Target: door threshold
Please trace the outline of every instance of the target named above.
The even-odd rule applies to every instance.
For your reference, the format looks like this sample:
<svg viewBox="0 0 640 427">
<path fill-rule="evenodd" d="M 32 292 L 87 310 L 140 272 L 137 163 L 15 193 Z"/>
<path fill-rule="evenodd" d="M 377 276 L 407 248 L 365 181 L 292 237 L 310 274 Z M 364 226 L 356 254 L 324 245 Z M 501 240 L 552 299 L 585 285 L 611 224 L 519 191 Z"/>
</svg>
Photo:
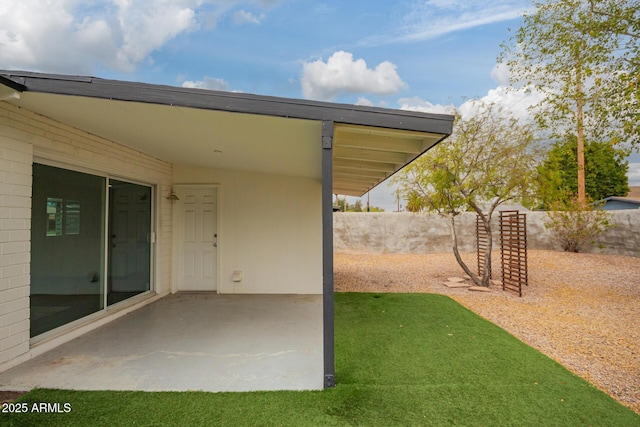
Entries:
<svg viewBox="0 0 640 427">
<path fill-rule="evenodd" d="M 220 293 L 216 290 L 206 291 L 208 290 L 180 290 L 175 293 L 182 294 L 217 294 Z"/>
</svg>

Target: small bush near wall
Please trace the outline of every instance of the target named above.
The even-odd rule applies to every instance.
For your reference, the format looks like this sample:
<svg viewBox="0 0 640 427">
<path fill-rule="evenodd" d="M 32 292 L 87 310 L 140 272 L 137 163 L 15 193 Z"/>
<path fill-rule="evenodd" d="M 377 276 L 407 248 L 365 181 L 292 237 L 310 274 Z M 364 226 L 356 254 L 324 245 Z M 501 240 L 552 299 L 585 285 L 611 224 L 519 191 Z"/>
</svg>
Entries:
<svg viewBox="0 0 640 427">
<path fill-rule="evenodd" d="M 615 224 L 612 220 L 613 215 L 608 211 L 596 209 L 593 206 L 580 203 L 576 198 L 569 204 L 565 210 L 561 210 L 551 211 L 547 213 L 548 219 L 544 226 L 550 231 L 553 241 L 565 251 L 570 252 L 582 252 L 590 247 L 596 246 L 601 247 L 601 245 L 596 245 L 603 233 L 615 226 Z"/>
</svg>

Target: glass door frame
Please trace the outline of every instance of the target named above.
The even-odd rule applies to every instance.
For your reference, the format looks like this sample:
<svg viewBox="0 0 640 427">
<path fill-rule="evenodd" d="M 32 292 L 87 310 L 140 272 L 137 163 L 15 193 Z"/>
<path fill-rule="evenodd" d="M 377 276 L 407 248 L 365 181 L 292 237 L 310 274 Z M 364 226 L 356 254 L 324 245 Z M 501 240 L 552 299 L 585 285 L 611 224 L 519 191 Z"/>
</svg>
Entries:
<svg viewBox="0 0 640 427">
<path fill-rule="evenodd" d="M 101 295 L 103 308 L 93 313 L 57 327 L 30 338 L 30 345 L 34 345 L 68 332 L 78 327 L 102 318 L 111 311 L 130 306 L 154 293 L 156 289 L 157 228 L 157 216 L 158 212 L 157 201 L 157 185 L 119 175 L 114 175 L 98 170 L 36 156 L 34 156 L 31 164 L 39 164 L 70 171 L 92 175 L 104 178 L 103 233 L 102 273 L 104 278 Z M 125 182 L 150 188 L 151 199 L 150 204 L 150 229 L 149 284 L 149 289 L 145 291 L 111 305 L 107 305 L 107 286 L 109 263 L 109 241 L 108 237 L 109 229 L 109 184 L 111 180 Z"/>
<path fill-rule="evenodd" d="M 156 192 L 157 186 L 143 182 L 134 180 L 116 175 L 105 175 L 105 209 L 104 216 L 105 220 L 104 227 L 104 258 L 103 267 L 104 287 L 102 295 L 103 299 L 103 311 L 111 310 L 116 307 L 130 305 L 132 301 L 137 301 L 152 292 L 155 292 L 155 268 L 157 232 L 156 231 Z M 150 203 L 150 232 L 149 243 L 150 247 L 149 266 L 149 289 L 138 294 L 110 305 L 108 303 L 108 283 L 110 276 L 110 248 L 111 240 L 109 235 L 111 215 L 110 196 L 111 180 L 147 187 L 150 189 L 151 198 Z"/>
</svg>

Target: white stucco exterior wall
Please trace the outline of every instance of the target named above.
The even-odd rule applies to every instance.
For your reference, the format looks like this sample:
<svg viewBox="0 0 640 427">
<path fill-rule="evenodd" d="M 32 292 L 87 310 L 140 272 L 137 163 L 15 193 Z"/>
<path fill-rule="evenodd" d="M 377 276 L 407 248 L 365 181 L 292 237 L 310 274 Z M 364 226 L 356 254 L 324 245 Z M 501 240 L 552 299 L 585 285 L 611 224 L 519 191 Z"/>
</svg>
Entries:
<svg viewBox="0 0 640 427">
<path fill-rule="evenodd" d="M 29 313 L 30 253 L 32 145 L 15 139 L 10 132 L 5 132 L 4 122 L 7 116 L 0 109 L 0 363 L 14 358 L 29 351 Z"/>
<path fill-rule="evenodd" d="M 322 294 L 322 248 L 321 181 L 317 179 L 236 171 L 218 170 L 180 165 L 173 165 L 174 184 L 218 184 L 219 217 L 218 221 L 219 279 L 218 288 L 220 293 L 265 293 Z M 232 273 L 237 270 L 243 271 L 243 280 L 237 283 L 232 281 Z"/>
<path fill-rule="evenodd" d="M 171 164 L 40 115 L 4 102 L 0 102 L 0 368 L 6 368 L 7 363 L 20 357 L 28 357 L 29 346 L 30 244 L 32 176 L 32 162 L 40 162 L 71 169 L 154 185 L 157 199 L 155 216 L 156 234 L 154 281 L 156 293 L 165 294 L 171 290 L 172 224 L 171 203 L 167 200 L 171 187 Z"/>
</svg>

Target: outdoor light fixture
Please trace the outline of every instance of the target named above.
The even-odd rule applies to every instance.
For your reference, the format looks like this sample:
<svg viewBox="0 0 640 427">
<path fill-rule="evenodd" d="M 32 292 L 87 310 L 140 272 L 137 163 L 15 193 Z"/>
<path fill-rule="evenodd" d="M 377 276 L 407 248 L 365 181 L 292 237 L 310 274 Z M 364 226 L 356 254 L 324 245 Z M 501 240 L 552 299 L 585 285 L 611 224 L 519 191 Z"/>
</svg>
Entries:
<svg viewBox="0 0 640 427">
<path fill-rule="evenodd" d="M 177 196 L 173 190 L 171 188 L 170 195 L 165 198 L 173 203 L 181 199 Z"/>
</svg>

